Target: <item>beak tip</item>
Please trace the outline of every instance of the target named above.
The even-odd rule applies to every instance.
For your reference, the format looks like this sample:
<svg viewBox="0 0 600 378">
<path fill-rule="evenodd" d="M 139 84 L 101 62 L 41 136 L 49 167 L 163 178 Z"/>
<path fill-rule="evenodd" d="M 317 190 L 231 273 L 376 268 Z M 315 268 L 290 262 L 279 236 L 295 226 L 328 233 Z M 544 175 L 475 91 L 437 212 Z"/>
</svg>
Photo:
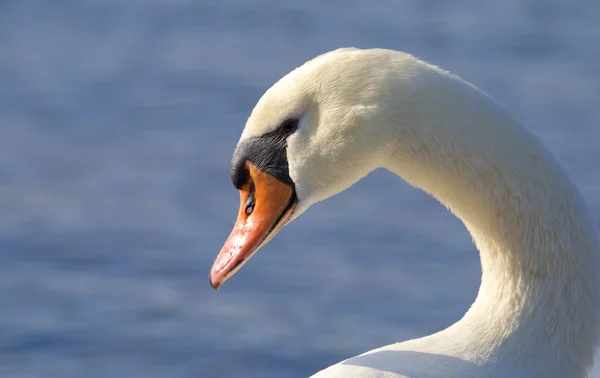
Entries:
<svg viewBox="0 0 600 378">
<path fill-rule="evenodd" d="M 218 291 L 221 285 L 219 284 L 217 284 L 213 283 L 210 273 L 209 276 L 209 282 L 212 288 L 216 291 Z"/>
</svg>

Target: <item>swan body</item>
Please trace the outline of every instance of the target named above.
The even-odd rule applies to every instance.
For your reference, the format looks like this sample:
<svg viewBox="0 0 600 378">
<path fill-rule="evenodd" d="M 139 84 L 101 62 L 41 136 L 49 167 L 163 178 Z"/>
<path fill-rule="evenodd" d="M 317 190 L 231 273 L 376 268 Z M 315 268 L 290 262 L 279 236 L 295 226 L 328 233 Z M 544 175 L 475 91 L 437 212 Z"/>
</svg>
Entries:
<svg viewBox="0 0 600 378">
<path fill-rule="evenodd" d="M 478 297 L 461 320 L 443 331 L 418 339 L 389 345 L 339 363 L 313 375 L 319 378 L 541 377 L 584 378 L 591 366 L 600 335 L 600 246 L 594 225 L 579 193 L 548 149 L 531 133 L 479 89 L 455 76 L 402 52 L 381 49 L 363 50 L 350 48 L 332 51 L 307 62 L 281 79 L 262 96 L 248 120 L 232 162 L 232 180 L 243 196 L 239 220 L 211 271 L 211 283 L 216 289 L 284 225 L 301 214 L 313 204 L 344 190 L 376 168 L 383 167 L 436 198 L 464 223 L 481 255 L 482 275 Z M 259 209 L 272 199 L 281 203 L 263 212 Z M 259 195 L 266 190 L 270 190 L 268 198 Z M 268 217 L 270 210 L 281 215 Z"/>
</svg>

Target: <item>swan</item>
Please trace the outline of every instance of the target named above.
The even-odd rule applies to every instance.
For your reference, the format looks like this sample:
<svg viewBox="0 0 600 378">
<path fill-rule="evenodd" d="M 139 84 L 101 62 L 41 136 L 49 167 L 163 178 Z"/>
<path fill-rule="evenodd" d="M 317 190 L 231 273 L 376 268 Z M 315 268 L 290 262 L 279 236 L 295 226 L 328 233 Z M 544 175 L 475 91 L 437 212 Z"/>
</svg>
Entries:
<svg viewBox="0 0 600 378">
<path fill-rule="evenodd" d="M 250 115 L 236 147 L 231 165 L 231 180 L 240 193 L 240 208 L 235 225 L 208 274 L 212 287 L 217 289 L 282 228 L 314 204 L 344 190 L 376 168 L 385 168 L 438 200 L 463 222 L 479 251 L 482 268 L 481 284 L 476 299 L 461 320 L 436 334 L 379 348 L 330 366 L 312 376 L 320 378 L 355 378 L 446 377 L 577 378 L 587 376 L 600 336 L 600 245 L 591 217 L 576 187 L 548 149 L 529 131 L 479 89 L 456 76 L 405 53 L 391 50 L 343 48 L 320 55 L 292 71 L 265 92 Z"/>
</svg>

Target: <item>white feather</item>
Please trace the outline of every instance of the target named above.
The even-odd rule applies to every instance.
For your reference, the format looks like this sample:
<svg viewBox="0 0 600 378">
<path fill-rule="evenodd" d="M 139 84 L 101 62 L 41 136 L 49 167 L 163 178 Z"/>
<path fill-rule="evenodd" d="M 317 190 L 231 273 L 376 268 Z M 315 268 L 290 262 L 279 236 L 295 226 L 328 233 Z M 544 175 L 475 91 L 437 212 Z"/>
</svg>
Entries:
<svg viewBox="0 0 600 378">
<path fill-rule="evenodd" d="M 551 154 L 542 143 L 481 91 L 457 77 L 404 53 L 386 50 L 341 49 L 320 56 L 291 72 L 266 92 L 252 112 L 241 140 L 271 131 L 285 118 L 294 115 L 301 117 L 300 129 L 288 139 L 288 157 L 291 177 L 295 183 L 299 200 L 295 218 L 314 203 L 346 189 L 375 168 L 385 167 L 413 185 L 431 194 L 464 222 L 480 252 L 482 267 L 481 287 L 474 303 L 461 320 L 443 331 L 423 338 L 387 346 L 341 362 L 316 374 L 317 378 L 484 377 L 532 377 L 581 378 L 590 369 L 599 338 L 600 282 L 600 246 L 590 216 L 577 190 Z"/>
</svg>

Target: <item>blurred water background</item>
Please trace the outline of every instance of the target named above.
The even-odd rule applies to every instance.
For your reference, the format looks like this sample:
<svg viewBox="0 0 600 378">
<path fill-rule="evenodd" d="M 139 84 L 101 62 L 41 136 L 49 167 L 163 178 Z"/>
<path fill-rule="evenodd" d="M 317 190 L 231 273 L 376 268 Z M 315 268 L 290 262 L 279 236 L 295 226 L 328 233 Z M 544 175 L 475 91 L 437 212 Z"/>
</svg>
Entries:
<svg viewBox="0 0 600 378">
<path fill-rule="evenodd" d="M 382 47 L 403 50 L 450 70 L 483 89 L 508 108 L 551 147 L 571 174 L 598 220 L 600 214 L 600 3 L 596 1 L 436 1 L 299 1 L 89 0 L 67 1 L 2 0 L 0 7 L 0 377 L 305 377 L 337 361 L 375 347 L 437 331 L 459 319 L 476 295 L 480 274 L 478 255 L 465 229 L 442 206 L 389 173 L 379 170 L 346 192 L 316 206 L 284 230 L 216 294 L 208 287 L 207 272 L 234 222 L 239 196 L 229 181 L 229 160 L 246 118 L 261 94 L 282 75 L 314 56 L 341 46 Z"/>
</svg>

